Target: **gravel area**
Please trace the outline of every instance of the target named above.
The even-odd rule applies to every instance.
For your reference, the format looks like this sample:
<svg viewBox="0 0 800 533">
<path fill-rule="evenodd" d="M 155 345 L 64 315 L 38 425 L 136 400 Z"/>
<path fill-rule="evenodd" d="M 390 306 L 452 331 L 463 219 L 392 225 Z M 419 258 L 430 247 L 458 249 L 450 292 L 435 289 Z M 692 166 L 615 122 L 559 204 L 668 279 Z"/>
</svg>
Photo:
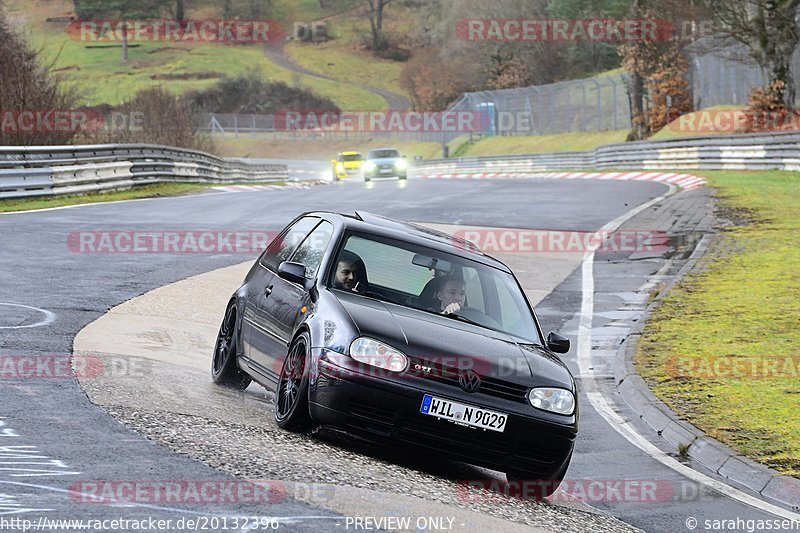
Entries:
<svg viewBox="0 0 800 533">
<path fill-rule="evenodd" d="M 383 450 L 372 444 L 357 441 L 344 434 L 323 429 L 310 436 L 303 436 L 268 427 L 237 424 L 196 416 L 160 411 L 146 411 L 115 406 L 107 408 L 111 415 L 148 438 L 175 451 L 241 478 L 257 480 L 284 480 L 306 484 L 322 484 L 323 490 L 297 490 L 295 496 L 335 511 L 331 491 L 348 491 L 348 486 L 416 497 L 428 502 L 434 501 L 531 526 L 553 531 L 570 531 L 625 532 L 638 530 L 612 517 L 576 508 L 542 502 L 526 501 L 495 492 L 469 490 L 468 494 L 457 479 L 482 479 L 481 469 L 459 463 L 443 461 L 422 461 L 399 450 Z M 271 410 L 263 416 L 272 416 Z"/>
</svg>

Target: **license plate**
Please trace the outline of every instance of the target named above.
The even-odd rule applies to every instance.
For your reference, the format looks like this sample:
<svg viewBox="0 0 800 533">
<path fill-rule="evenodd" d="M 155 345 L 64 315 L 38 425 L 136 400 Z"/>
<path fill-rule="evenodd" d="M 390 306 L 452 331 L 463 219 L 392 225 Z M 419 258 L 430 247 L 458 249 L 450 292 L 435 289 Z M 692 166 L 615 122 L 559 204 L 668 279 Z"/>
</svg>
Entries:
<svg viewBox="0 0 800 533">
<path fill-rule="evenodd" d="M 391 173 L 392 170 L 390 169 L 380 169 L 380 172 L 383 173 Z"/>
<path fill-rule="evenodd" d="M 465 425 L 500 432 L 504 431 L 507 420 L 507 415 L 477 407 L 435 397 L 425 394 L 420 409 L 420 413 L 455 422 L 460 425 Z"/>
</svg>

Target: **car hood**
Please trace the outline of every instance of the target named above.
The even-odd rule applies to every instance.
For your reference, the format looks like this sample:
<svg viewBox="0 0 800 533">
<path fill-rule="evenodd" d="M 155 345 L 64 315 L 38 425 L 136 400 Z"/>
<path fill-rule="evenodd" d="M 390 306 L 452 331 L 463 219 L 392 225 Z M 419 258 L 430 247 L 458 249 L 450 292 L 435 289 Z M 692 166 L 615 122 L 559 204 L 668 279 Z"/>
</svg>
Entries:
<svg viewBox="0 0 800 533">
<path fill-rule="evenodd" d="M 461 369 L 472 368 L 481 376 L 486 376 L 534 387 L 550 386 L 573 389 L 574 383 L 569 371 L 560 359 L 539 345 L 524 343 L 511 335 L 476 326 L 443 316 L 342 292 L 337 294 L 338 299 L 352 319 L 360 335 L 383 341 L 402 351 L 414 361 L 444 365 Z"/>
<path fill-rule="evenodd" d="M 403 158 L 377 158 L 375 159 L 369 159 L 369 161 L 377 165 L 395 164 L 397 162 Z"/>
</svg>

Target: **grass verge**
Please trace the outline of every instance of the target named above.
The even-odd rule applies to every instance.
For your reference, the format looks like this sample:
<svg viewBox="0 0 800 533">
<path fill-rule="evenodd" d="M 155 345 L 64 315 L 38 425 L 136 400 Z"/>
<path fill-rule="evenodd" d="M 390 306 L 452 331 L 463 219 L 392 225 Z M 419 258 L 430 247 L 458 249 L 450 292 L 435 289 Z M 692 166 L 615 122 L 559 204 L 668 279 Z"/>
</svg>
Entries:
<svg viewBox="0 0 800 533">
<path fill-rule="evenodd" d="M 800 195 L 800 174 L 786 171 L 745 172 L 745 171 L 702 172 L 719 192 L 722 216 L 735 222 L 719 234 L 697 269 L 674 288 L 652 315 L 637 349 L 636 362 L 638 370 L 656 394 L 690 422 L 739 452 L 788 475 L 800 476 L 800 418 L 796 415 L 800 400 L 800 213 L 795 202 Z"/>
<path fill-rule="evenodd" d="M 628 132 L 627 130 L 614 130 L 612 131 L 590 132 L 581 132 L 536 136 L 499 136 L 482 138 L 462 150 L 461 155 L 468 156 L 484 156 L 512 154 L 562 152 L 591 150 L 605 144 L 624 142 Z"/>
<path fill-rule="evenodd" d="M 128 190 L 57 197 L 9 199 L 0 200 L 0 213 L 50 208 L 85 204 L 149 198 L 182 196 L 206 189 L 215 185 L 209 184 L 177 183 L 164 183 L 137 187 Z M 269 182 L 270 185 L 281 185 L 285 182 Z M 254 185 L 262 183 L 253 182 L 240 184 Z M 240 183 L 227 183 L 223 185 L 236 185 Z"/>
</svg>

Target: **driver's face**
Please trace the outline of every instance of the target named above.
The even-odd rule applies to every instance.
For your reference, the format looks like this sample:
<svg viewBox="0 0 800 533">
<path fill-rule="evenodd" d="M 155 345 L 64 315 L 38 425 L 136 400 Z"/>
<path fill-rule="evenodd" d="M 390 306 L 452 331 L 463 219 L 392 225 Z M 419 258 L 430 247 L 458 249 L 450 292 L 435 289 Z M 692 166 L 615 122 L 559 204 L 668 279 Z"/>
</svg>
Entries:
<svg viewBox="0 0 800 533">
<path fill-rule="evenodd" d="M 455 281 L 450 281 L 446 282 L 439 292 L 439 298 L 441 301 L 441 309 L 444 310 L 449 304 L 456 303 L 463 307 L 465 300 L 465 288 L 463 282 Z"/>
<path fill-rule="evenodd" d="M 344 261 L 340 261 L 337 266 L 336 277 L 336 284 L 352 291 L 355 287 L 356 281 L 356 275 L 359 269 L 354 264 Z"/>
</svg>

